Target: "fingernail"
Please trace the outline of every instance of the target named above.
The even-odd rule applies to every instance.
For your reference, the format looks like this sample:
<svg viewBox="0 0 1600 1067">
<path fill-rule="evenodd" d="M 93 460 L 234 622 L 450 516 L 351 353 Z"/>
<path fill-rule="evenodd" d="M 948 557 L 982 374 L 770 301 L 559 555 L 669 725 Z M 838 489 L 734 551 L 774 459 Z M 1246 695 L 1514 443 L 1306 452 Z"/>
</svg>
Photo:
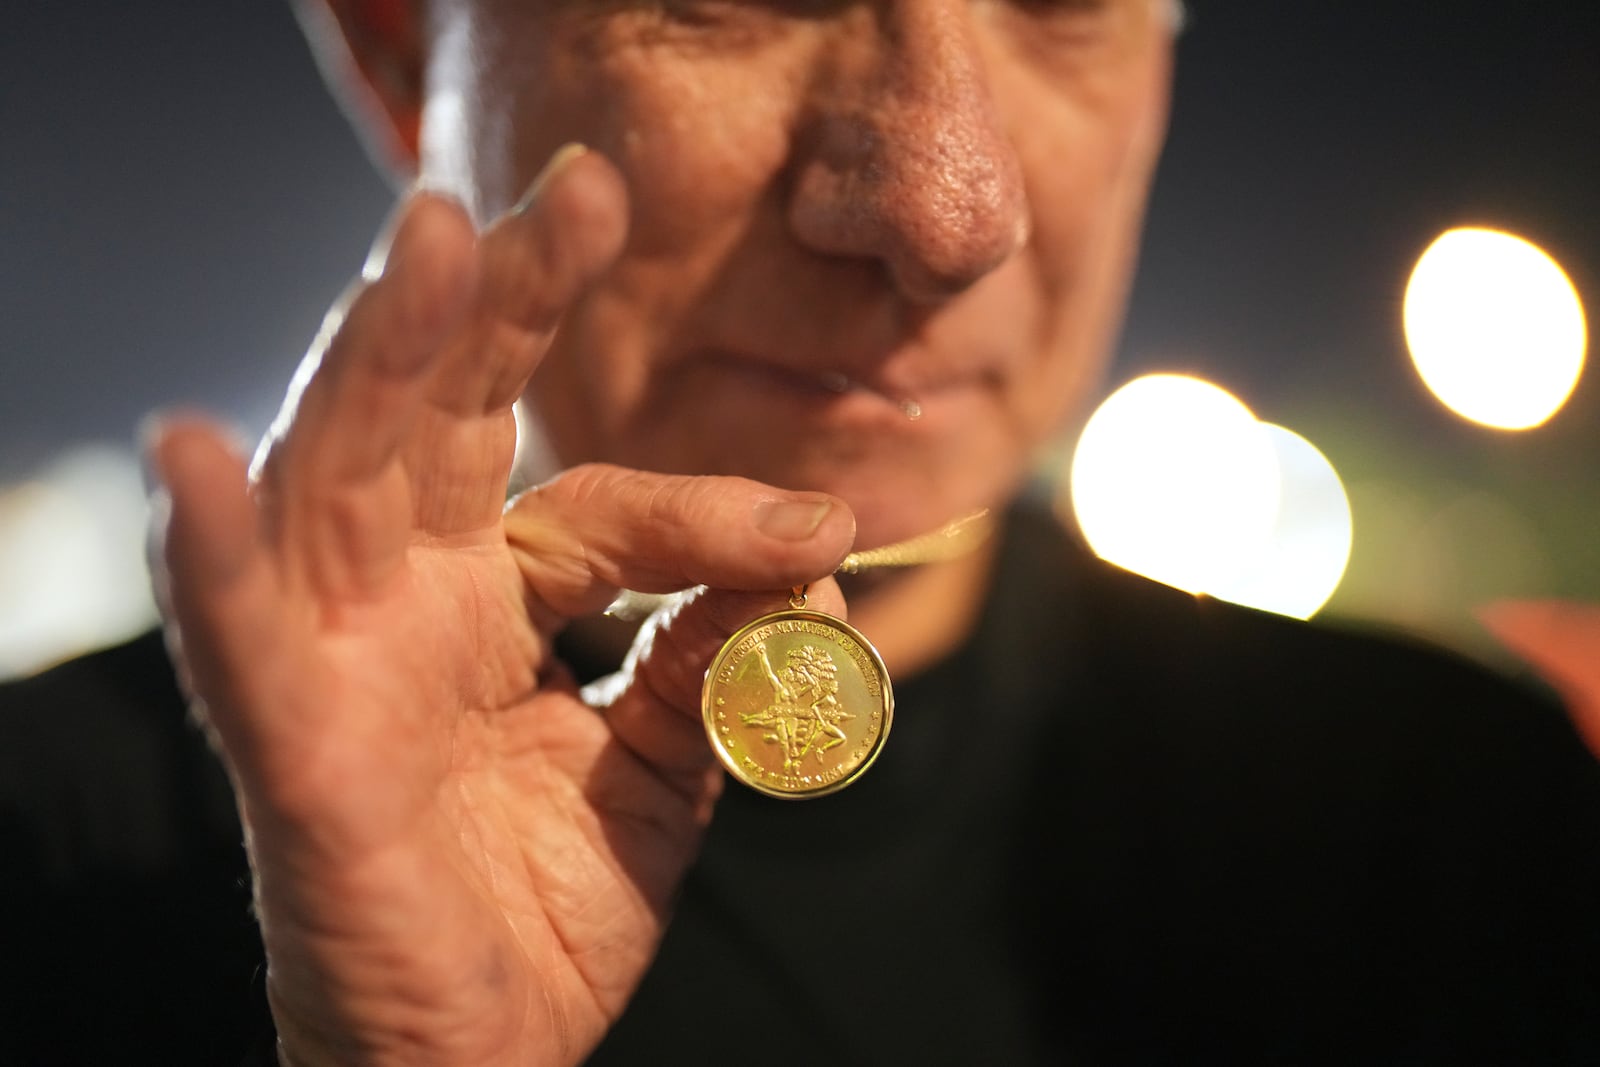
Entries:
<svg viewBox="0 0 1600 1067">
<path fill-rule="evenodd" d="M 135 440 L 141 452 L 146 453 L 152 452 L 164 434 L 171 419 L 170 413 L 164 409 L 158 409 L 146 413 L 138 421 L 135 433 Z"/>
<path fill-rule="evenodd" d="M 412 198 L 414 191 L 402 197 L 391 209 L 371 244 L 359 275 L 368 282 L 375 281 L 384 273 L 394 241 Z"/>
<path fill-rule="evenodd" d="M 513 207 L 509 213 L 514 216 L 524 214 L 537 200 L 540 194 L 550 181 L 573 161 L 588 152 L 588 148 L 580 143 L 572 142 L 564 145 L 556 151 L 532 182 L 524 194 Z"/>
<path fill-rule="evenodd" d="M 135 435 L 144 490 L 147 496 L 155 494 L 165 484 L 157 465 L 156 448 L 165 436 L 169 420 L 169 414 L 162 409 L 144 414 L 138 422 Z"/>
<path fill-rule="evenodd" d="M 774 539 L 793 541 L 803 540 L 813 535 L 834 505 L 828 501 L 802 501 L 796 502 L 767 500 L 756 504 L 755 515 L 757 528 Z"/>
</svg>

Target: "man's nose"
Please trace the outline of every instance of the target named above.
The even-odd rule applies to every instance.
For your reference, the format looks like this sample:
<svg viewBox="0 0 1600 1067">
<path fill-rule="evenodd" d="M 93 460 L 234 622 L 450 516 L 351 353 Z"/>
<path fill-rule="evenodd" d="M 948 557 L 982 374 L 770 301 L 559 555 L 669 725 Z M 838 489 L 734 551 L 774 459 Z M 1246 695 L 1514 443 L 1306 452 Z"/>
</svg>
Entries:
<svg viewBox="0 0 1600 1067">
<path fill-rule="evenodd" d="M 818 66 L 809 97 L 812 105 L 799 133 L 797 169 L 788 215 L 792 230 L 803 244 L 825 254 L 880 259 L 900 293 L 917 303 L 937 303 L 966 289 L 1012 256 L 1026 241 L 1030 219 L 1020 165 L 996 112 L 966 0 L 892 0 L 855 9 L 871 12 L 872 29 L 862 34 L 864 18 L 841 30 L 837 48 Z"/>
</svg>

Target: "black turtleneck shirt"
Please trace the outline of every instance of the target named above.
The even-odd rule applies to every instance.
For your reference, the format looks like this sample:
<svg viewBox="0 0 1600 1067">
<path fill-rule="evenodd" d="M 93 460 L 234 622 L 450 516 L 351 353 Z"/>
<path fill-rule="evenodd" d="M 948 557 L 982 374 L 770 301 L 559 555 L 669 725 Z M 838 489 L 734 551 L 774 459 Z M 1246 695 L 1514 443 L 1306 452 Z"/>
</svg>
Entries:
<svg viewBox="0 0 1600 1067">
<path fill-rule="evenodd" d="M 1023 508 L 1010 516 L 986 608 L 972 639 L 922 676 L 896 680 L 896 725 L 868 775 L 839 794 L 805 803 L 767 798 L 730 783 L 656 962 L 593 1064 L 1600 1064 L 1600 771 L 1556 705 L 1538 692 L 1447 652 L 1402 639 L 1296 622 L 1178 593 L 1096 562 L 1044 515 Z M 0 688 L 0 1066 L 129 1062 L 233 1065 L 271 1048 L 261 962 L 237 820 L 222 772 L 191 723 L 156 635 Z"/>
</svg>

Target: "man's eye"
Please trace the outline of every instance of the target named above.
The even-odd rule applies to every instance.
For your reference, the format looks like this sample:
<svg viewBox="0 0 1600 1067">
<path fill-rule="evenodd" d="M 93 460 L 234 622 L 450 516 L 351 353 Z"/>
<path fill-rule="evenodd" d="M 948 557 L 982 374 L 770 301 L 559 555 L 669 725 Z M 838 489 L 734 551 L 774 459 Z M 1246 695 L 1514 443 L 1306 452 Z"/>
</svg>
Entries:
<svg viewBox="0 0 1600 1067">
<path fill-rule="evenodd" d="M 1084 34 L 1098 35 L 1121 25 L 1135 25 L 1139 20 L 1128 17 L 1137 13 L 1138 7 L 1151 5 L 1155 0 L 989 0 L 997 10 L 1006 9 L 1016 18 L 1045 30 L 1056 30 L 1074 37 Z"/>
<path fill-rule="evenodd" d="M 1066 14 L 1076 13 L 1083 14 L 1099 13 L 1116 6 L 1117 0 L 1012 0 L 1014 5 L 1030 13 L 1049 14 L 1053 13 Z"/>
<path fill-rule="evenodd" d="M 662 14 L 689 22 L 711 22 L 741 15 L 751 16 L 760 14 L 793 17 L 814 17 L 830 13 L 848 5 L 848 0 L 654 0 Z"/>
<path fill-rule="evenodd" d="M 656 0 L 655 6 L 661 15 L 685 22 L 713 21 L 726 12 L 728 5 L 727 0 Z"/>
<path fill-rule="evenodd" d="M 997 0 L 996 7 L 1008 8 L 1017 16 L 1045 26 L 1056 24 L 1066 27 L 1100 23 L 1130 12 L 1136 5 L 1147 4 L 1152 0 Z"/>
</svg>

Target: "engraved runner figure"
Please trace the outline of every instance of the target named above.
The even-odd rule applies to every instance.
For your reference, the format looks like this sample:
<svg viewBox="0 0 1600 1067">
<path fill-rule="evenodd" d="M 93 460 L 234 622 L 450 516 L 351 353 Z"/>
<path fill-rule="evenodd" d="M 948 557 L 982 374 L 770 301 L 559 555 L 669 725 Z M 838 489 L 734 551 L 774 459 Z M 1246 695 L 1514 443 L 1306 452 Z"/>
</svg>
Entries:
<svg viewBox="0 0 1600 1067">
<path fill-rule="evenodd" d="M 745 724 L 771 728 L 773 733 L 764 735 L 764 740 L 778 744 L 784 753 L 784 771 L 796 771 L 807 752 L 815 752 L 819 760 L 824 752 L 849 740 L 839 723 L 850 717 L 838 702 L 837 666 L 827 652 L 809 645 L 791 650 L 781 675 L 771 666 L 765 643 L 757 645 L 756 653 L 774 695 L 774 703 L 758 712 L 740 716 Z"/>
</svg>

